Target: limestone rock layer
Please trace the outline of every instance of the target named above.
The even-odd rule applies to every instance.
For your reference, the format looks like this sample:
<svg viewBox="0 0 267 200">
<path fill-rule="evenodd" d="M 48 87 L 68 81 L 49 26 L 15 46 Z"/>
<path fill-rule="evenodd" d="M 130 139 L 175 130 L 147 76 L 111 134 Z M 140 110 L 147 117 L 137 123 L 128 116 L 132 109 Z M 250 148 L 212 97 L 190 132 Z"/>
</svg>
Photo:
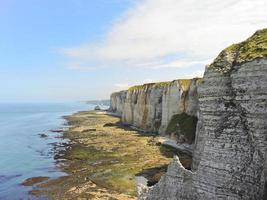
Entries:
<svg viewBox="0 0 267 200">
<path fill-rule="evenodd" d="M 173 116 L 177 114 L 185 113 L 190 116 L 197 116 L 198 112 L 198 108 L 197 87 L 199 79 L 185 79 L 183 80 L 177 80 L 169 82 L 154 83 L 131 87 L 129 90 L 125 91 L 118 92 L 111 95 L 111 105 L 110 109 L 114 112 L 121 116 L 121 120 L 123 123 L 132 125 L 142 130 L 157 133 L 165 133 L 166 130 Z"/>
<path fill-rule="evenodd" d="M 239 44 L 234 45 L 224 50 L 206 70 L 202 83 L 198 86 L 199 108 L 199 117 L 195 142 L 192 171 L 184 170 L 177 157 L 169 167 L 168 171 L 161 179 L 158 184 L 148 189 L 148 192 L 140 196 L 140 199 L 153 200 L 214 200 L 218 199 L 237 200 L 261 200 L 266 198 L 267 172 L 267 63 L 267 28 L 257 32 L 247 40 Z"/>
<path fill-rule="evenodd" d="M 114 112 L 115 113 L 120 116 L 121 116 L 124 110 L 124 106 L 126 98 L 127 91 L 121 91 L 119 92 L 118 92 L 111 94 L 110 101 L 110 111 Z"/>
</svg>

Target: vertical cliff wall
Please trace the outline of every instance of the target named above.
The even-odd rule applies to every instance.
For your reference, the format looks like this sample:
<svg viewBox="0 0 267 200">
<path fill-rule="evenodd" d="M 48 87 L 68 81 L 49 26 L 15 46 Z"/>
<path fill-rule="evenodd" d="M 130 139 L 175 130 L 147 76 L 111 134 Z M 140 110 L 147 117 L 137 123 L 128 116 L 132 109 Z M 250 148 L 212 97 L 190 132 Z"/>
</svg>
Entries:
<svg viewBox="0 0 267 200">
<path fill-rule="evenodd" d="M 199 79 L 186 79 L 182 80 L 177 80 L 170 82 L 153 83 L 131 87 L 126 91 L 111 94 L 111 110 L 122 116 L 121 120 L 123 123 L 132 125 L 142 130 L 162 134 L 167 134 L 173 137 L 177 137 L 177 134 L 183 135 L 185 133 L 182 132 L 183 124 L 179 128 L 179 122 L 183 120 L 183 116 L 195 126 L 197 121 L 198 107 L 198 103 L 197 86 L 199 82 Z M 192 143 L 192 139 L 187 141 Z"/>
<path fill-rule="evenodd" d="M 110 101 L 110 109 L 109 109 L 110 111 L 115 113 L 120 116 L 122 115 L 123 111 L 126 98 L 127 91 L 121 91 L 119 92 L 118 92 L 111 94 Z"/>
<path fill-rule="evenodd" d="M 149 189 L 147 193 L 143 194 L 139 199 L 156 200 L 181 200 L 214 200 L 219 199 L 246 200 L 250 199 L 257 200 L 263 199 L 266 194 L 267 160 L 266 162 L 267 150 L 267 50 L 267 28 L 256 32 L 251 38 L 241 43 L 233 45 L 221 52 L 215 60 L 206 70 L 203 81 L 198 88 L 199 104 L 200 108 L 199 115 L 193 160 L 193 171 L 185 170 L 176 157 L 170 165 L 167 172 L 155 186 Z"/>
</svg>

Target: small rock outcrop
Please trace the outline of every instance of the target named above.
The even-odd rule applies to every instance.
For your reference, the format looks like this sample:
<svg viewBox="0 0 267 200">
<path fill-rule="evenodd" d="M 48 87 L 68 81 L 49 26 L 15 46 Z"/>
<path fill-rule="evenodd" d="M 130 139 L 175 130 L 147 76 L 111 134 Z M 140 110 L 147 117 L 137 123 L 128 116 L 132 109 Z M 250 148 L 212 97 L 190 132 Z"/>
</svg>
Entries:
<svg viewBox="0 0 267 200">
<path fill-rule="evenodd" d="M 199 108 L 199 114 L 193 159 L 192 171 L 185 170 L 176 157 L 169 167 L 168 171 L 155 186 L 149 188 L 147 192 L 141 195 L 139 199 L 154 200 L 214 200 L 218 199 L 245 200 L 261 200 L 266 198 L 267 181 L 267 81 L 267 29 L 257 31 L 252 37 L 241 43 L 233 45 L 221 52 L 211 65 L 207 66 L 202 83 L 198 86 Z"/>
<path fill-rule="evenodd" d="M 99 107 L 98 105 L 94 107 L 94 110 L 97 111 L 101 110 L 100 105 Z"/>
</svg>

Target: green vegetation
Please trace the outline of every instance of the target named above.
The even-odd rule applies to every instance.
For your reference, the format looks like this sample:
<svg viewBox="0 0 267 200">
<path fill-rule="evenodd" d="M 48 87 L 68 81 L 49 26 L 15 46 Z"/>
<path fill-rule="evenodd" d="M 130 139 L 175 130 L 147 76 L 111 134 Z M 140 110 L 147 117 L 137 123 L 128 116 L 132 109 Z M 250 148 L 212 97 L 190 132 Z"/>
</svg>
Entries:
<svg viewBox="0 0 267 200">
<path fill-rule="evenodd" d="M 161 82 L 155 83 L 154 87 L 156 88 L 160 88 L 167 87 L 173 83 L 173 81 L 171 82 Z"/>
<path fill-rule="evenodd" d="M 178 80 L 178 81 L 180 85 L 183 89 L 184 91 L 188 91 L 192 80 L 190 79 L 182 79 Z"/>
<path fill-rule="evenodd" d="M 174 133 L 176 134 L 177 138 L 180 138 L 182 135 L 186 141 L 187 142 L 191 143 L 193 142 L 195 138 L 195 134 L 197 121 L 197 117 L 192 116 L 185 114 L 187 113 L 181 113 L 183 114 L 178 114 L 173 116 L 167 128 L 166 133 L 170 135 Z"/>
<path fill-rule="evenodd" d="M 143 85 L 139 85 L 133 86 L 128 89 L 128 91 L 141 90 L 146 89 L 144 88 L 152 87 L 156 89 L 158 88 L 162 88 L 167 87 L 174 83 L 176 81 L 178 81 L 181 86 L 184 90 L 188 90 L 188 87 L 189 89 L 191 83 L 191 79 L 181 79 L 179 80 L 169 81 L 165 82 L 149 83 Z"/>
<path fill-rule="evenodd" d="M 57 180 L 54 185 L 50 182 L 48 187 L 54 186 L 55 188 L 51 195 L 60 194 L 62 199 L 64 194 L 69 198 L 71 194 L 72 200 L 78 197 L 87 197 L 90 193 L 90 200 L 94 197 L 98 197 L 98 199 L 109 199 L 102 196 L 103 194 L 112 196 L 119 195 L 118 199 L 135 199 L 136 193 L 136 187 L 135 176 L 140 173 L 143 175 L 149 175 L 151 184 L 156 183 L 165 172 L 162 168 L 170 163 L 176 153 L 185 167 L 189 168 L 192 160 L 191 157 L 172 148 L 160 145 L 154 134 L 140 134 L 136 131 L 130 129 L 126 127 L 119 127 L 119 118 L 106 115 L 101 112 L 91 112 L 86 111 L 75 114 L 67 118 L 69 123 L 73 126 L 63 135 L 75 143 L 65 151 L 63 158 L 69 161 L 64 169 L 69 175 L 62 179 Z M 68 191 L 72 189 L 78 193 L 70 194 Z M 55 197 L 50 199 L 59 199 Z M 89 131 L 94 129 L 97 131 Z"/>
<path fill-rule="evenodd" d="M 114 92 L 111 94 L 112 97 L 119 96 L 124 92 L 126 91 L 124 90 L 120 90 L 122 91 Z"/>
<path fill-rule="evenodd" d="M 139 85 L 133 86 L 128 89 L 128 91 L 141 90 L 143 90 L 147 87 L 154 84 L 155 83 L 148 83 L 150 84 Z"/>
<path fill-rule="evenodd" d="M 93 160 L 104 159 L 111 159 L 114 155 L 114 153 L 112 152 L 104 152 L 92 146 L 87 146 L 87 147 L 79 145 L 75 145 L 72 147 L 72 151 L 68 152 L 71 153 L 68 155 L 70 159 L 84 160 L 87 159 Z"/>
<path fill-rule="evenodd" d="M 172 82 L 160 82 L 156 83 L 149 83 L 142 85 L 133 86 L 128 89 L 128 91 L 139 90 L 141 90 L 149 87 L 160 88 L 169 86 Z"/>
<path fill-rule="evenodd" d="M 253 35 L 245 41 L 238 44 L 234 44 L 222 51 L 219 55 L 210 66 L 210 67 L 215 69 L 221 72 L 225 73 L 229 72 L 234 64 L 241 64 L 245 62 L 251 61 L 258 58 L 266 58 L 267 56 L 267 29 L 263 29 L 258 31 Z"/>
</svg>

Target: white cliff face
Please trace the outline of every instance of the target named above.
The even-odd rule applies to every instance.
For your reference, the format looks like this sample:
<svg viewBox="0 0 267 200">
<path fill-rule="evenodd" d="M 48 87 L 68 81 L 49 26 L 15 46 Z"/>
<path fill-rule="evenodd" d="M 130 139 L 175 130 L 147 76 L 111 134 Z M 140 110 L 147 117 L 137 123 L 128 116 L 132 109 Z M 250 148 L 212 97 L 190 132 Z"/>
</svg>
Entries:
<svg viewBox="0 0 267 200">
<path fill-rule="evenodd" d="M 146 192 L 139 194 L 138 199 L 141 200 L 168 200 L 187 199 L 189 200 L 198 199 L 192 191 L 193 173 L 190 171 L 185 169 L 180 162 L 178 157 L 174 157 L 173 161 L 171 162 L 165 175 L 163 175 L 158 183 L 154 186 L 150 188 L 144 188 L 142 189 Z"/>
<path fill-rule="evenodd" d="M 169 86 L 165 88 L 162 99 L 162 116 L 161 125 L 159 131 L 159 132 L 163 134 L 166 130 L 173 116 L 177 114 L 185 113 L 191 116 L 197 116 L 199 108 L 198 105 L 198 99 L 197 90 L 198 80 L 200 79 L 193 79 L 189 81 L 183 80 L 177 80 L 172 82 Z"/>
<path fill-rule="evenodd" d="M 200 108 L 203 118 L 205 143 L 202 142 L 196 146 L 202 146 L 202 152 L 200 151 L 199 163 L 195 162 L 194 168 L 198 170 L 194 182 L 202 199 L 218 199 L 219 197 L 237 199 L 263 199 L 265 180 L 266 175 L 264 173 L 267 145 L 267 130 L 266 126 L 267 112 L 267 59 L 262 59 L 249 62 L 239 65 L 233 66 L 230 73 L 222 76 L 212 70 L 208 70 L 205 75 L 203 87 L 200 88 Z M 209 178 L 205 177 L 208 172 Z"/>
<path fill-rule="evenodd" d="M 182 87 L 181 89 L 178 81 L 174 81 L 169 87 L 167 87 L 163 94 L 162 99 L 162 117 L 161 124 L 159 132 L 162 133 L 164 133 L 170 121 L 175 114 L 179 114 L 183 112 L 184 111 L 184 107 L 182 101 L 181 103 L 182 99 L 183 92 Z"/>
<path fill-rule="evenodd" d="M 171 82 L 159 83 L 146 84 L 141 86 L 135 86 L 131 88 L 127 91 L 123 91 L 118 93 L 113 93 L 111 96 L 111 110 L 121 115 L 121 122 L 132 125 L 142 130 L 157 133 L 164 134 L 173 116 L 177 114 L 185 113 L 191 116 L 197 116 L 198 110 L 198 104 L 197 89 L 198 79 L 194 79 L 192 80 L 176 80 Z"/>
<path fill-rule="evenodd" d="M 206 70 L 202 84 L 198 86 L 199 104 L 199 114 L 193 159 L 193 165 L 192 172 L 182 168 L 177 160 L 172 163 L 167 172 L 157 184 L 148 190 L 148 192 L 140 196 L 140 199 L 153 200 L 215 200 L 219 199 L 244 200 L 261 200 L 266 198 L 267 191 L 267 124 L 267 28 L 257 32 L 250 38 L 244 42 L 230 47 L 223 51 Z"/>
<path fill-rule="evenodd" d="M 119 92 L 114 93 L 111 95 L 110 102 L 110 111 L 114 112 L 115 113 L 120 116 L 122 115 L 124 109 L 124 105 L 126 97 L 126 93 L 128 92 L 124 91 L 121 91 Z"/>
<path fill-rule="evenodd" d="M 160 124 L 162 108 L 161 107 L 161 99 L 163 91 L 163 88 L 156 88 L 153 84 L 149 84 L 144 86 L 141 88 L 133 89 L 128 91 L 127 94 L 124 111 L 122 115 L 122 122 L 125 123 L 130 124 L 143 130 L 152 132 L 156 132 Z"/>
</svg>

